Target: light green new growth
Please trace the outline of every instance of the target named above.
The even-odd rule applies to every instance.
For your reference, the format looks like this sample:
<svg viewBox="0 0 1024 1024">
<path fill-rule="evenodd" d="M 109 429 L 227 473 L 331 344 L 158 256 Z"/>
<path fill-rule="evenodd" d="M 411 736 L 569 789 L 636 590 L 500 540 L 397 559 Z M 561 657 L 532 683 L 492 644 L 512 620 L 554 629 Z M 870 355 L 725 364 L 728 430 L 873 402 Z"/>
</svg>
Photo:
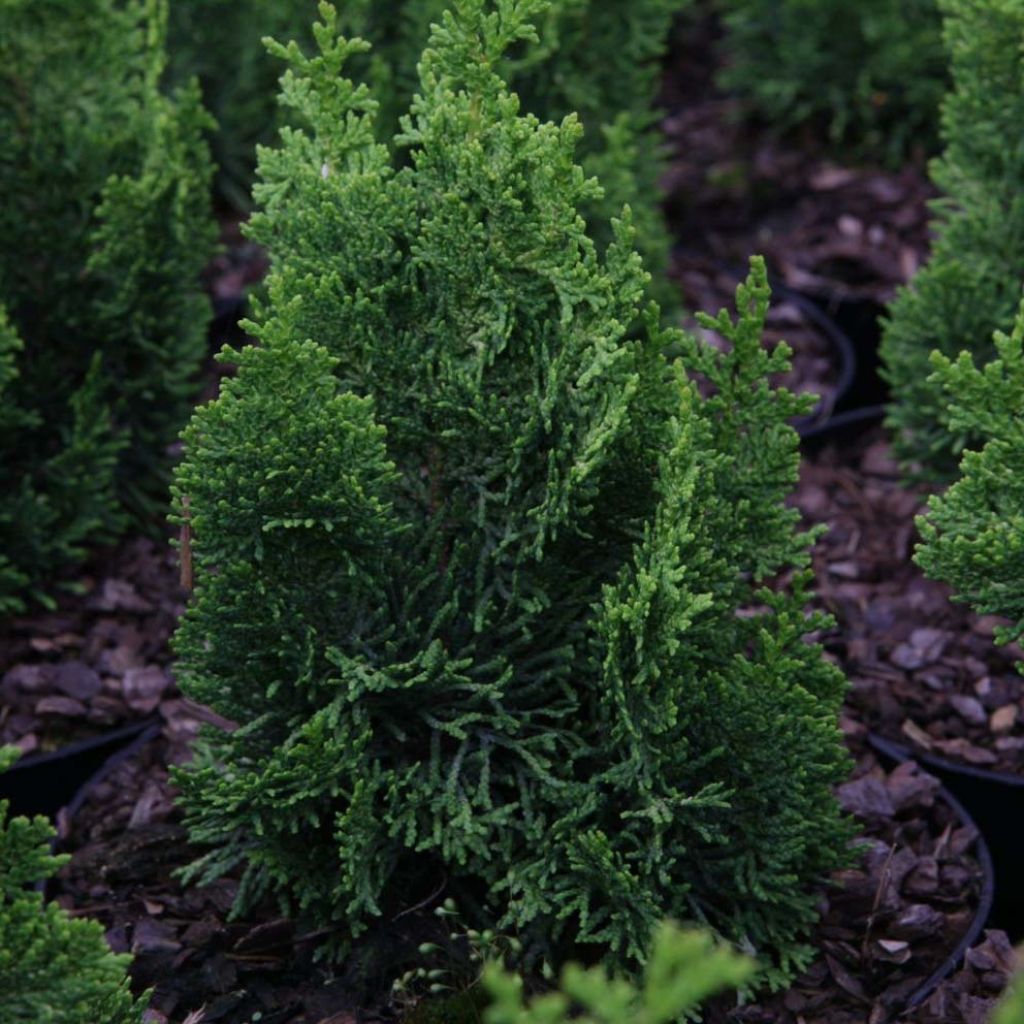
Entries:
<svg viewBox="0 0 1024 1024">
<path fill-rule="evenodd" d="M 940 15 L 934 0 L 736 0 L 716 0 L 724 21 L 722 84 L 748 97 L 775 127 L 788 128 L 818 119 L 825 120 L 830 140 L 864 156 L 898 164 L 913 149 L 933 150 L 938 126 L 938 108 L 947 80 L 947 63 L 942 47 Z"/>
<path fill-rule="evenodd" d="M 586 969 L 571 963 L 563 969 L 558 990 L 525 1001 L 522 979 L 493 962 L 485 969 L 483 983 L 492 1001 L 484 1015 L 484 1024 L 626 1024 L 673 1024 L 696 1011 L 705 999 L 725 989 L 743 986 L 756 971 L 753 961 L 718 943 L 706 932 L 682 930 L 668 921 L 658 928 L 651 943 L 651 952 L 639 989 L 627 979 L 611 978 L 602 967 Z"/>
<path fill-rule="evenodd" d="M 124 525 L 127 512 L 144 522 L 167 501 L 167 451 L 188 415 L 206 342 L 207 305 L 198 276 L 212 249 L 214 230 L 209 210 L 210 162 L 201 135 L 208 122 L 193 87 L 169 97 L 161 92 L 165 3 L 159 0 L 0 0 L 0 195 L 0 303 L 7 312 L 0 326 L 5 404 L 20 411 L 0 418 L 0 608 L 19 608 L 28 596 L 45 600 L 57 579 L 80 559 L 85 547 L 110 542 Z"/>
<path fill-rule="evenodd" d="M 665 50 L 673 17 L 692 0 L 551 0 L 536 12 L 537 38 L 521 42 L 499 58 L 501 73 L 526 110 L 546 122 L 577 113 L 586 130 L 578 152 L 588 174 L 600 177 L 605 192 L 588 200 L 582 209 L 601 248 L 611 241 L 610 221 L 627 202 L 633 208 L 637 245 L 652 276 L 651 291 L 667 312 L 678 306 L 678 291 L 667 277 L 669 242 L 658 205 L 659 177 L 664 167 L 654 105 L 659 81 L 659 62 Z M 309 44 L 317 5 L 312 0 L 181 0 L 172 6 L 172 52 L 179 73 L 200 74 L 205 97 L 221 127 L 213 139 L 224 187 L 235 200 L 245 202 L 255 144 L 275 142 L 278 122 L 273 101 L 281 65 L 264 51 L 263 36 Z M 452 0 L 346 0 L 338 4 L 340 29 L 373 45 L 371 55 L 352 54 L 351 68 L 371 82 L 380 109 L 375 121 L 378 139 L 390 145 L 419 85 L 417 66 L 432 27 L 452 4 Z"/>
<path fill-rule="evenodd" d="M 914 557 L 930 576 L 948 582 L 960 600 L 968 602 L 978 613 L 1003 615 L 1013 624 L 997 630 L 996 639 L 1003 644 L 1018 640 L 1024 633 L 1024 308 L 1021 304 L 1012 336 L 997 332 L 994 341 L 996 357 L 979 369 L 965 351 L 954 363 L 937 352 L 933 357 L 934 382 L 946 399 L 951 430 L 979 440 L 980 450 L 964 451 L 960 467 L 961 477 L 944 494 L 930 498 L 927 515 L 917 520 L 923 540 Z"/>
<path fill-rule="evenodd" d="M 106 944 L 102 927 L 94 921 L 69 917 L 57 904 L 43 902 L 42 894 L 27 887 L 52 875 L 71 858 L 66 855 L 53 856 L 49 851 L 53 830 L 46 818 L 8 817 L 8 801 L 0 801 L 0 1017 L 7 1024 L 141 1024 L 147 998 L 132 999 L 125 969 L 131 957 L 112 953 Z M 0 773 L 10 767 L 20 753 L 14 747 L 0 747 Z"/>
<path fill-rule="evenodd" d="M 929 355 L 934 350 L 953 360 L 965 349 L 983 364 L 992 356 L 993 331 L 1011 329 L 1024 273 L 1024 157 L 1016 141 L 1024 118 L 1024 0 L 942 0 L 946 44 L 952 64 L 953 88 L 943 104 L 942 135 L 947 148 L 930 170 L 945 197 L 934 205 L 936 237 L 930 260 L 891 304 L 880 350 L 892 394 L 887 423 L 893 429 L 895 450 L 909 473 L 944 481 L 953 478 L 961 450 L 979 440 L 959 427 L 950 428 L 945 412 L 946 397 L 930 376 Z"/>
<path fill-rule="evenodd" d="M 768 385 L 788 364 L 788 349 L 760 345 L 769 292 L 761 260 L 737 295 L 740 317 L 714 321 L 733 347 L 722 354 L 660 327 L 657 306 L 641 306 L 647 282 L 625 212 L 602 256 L 578 211 L 601 191 L 573 160 L 581 129 L 574 117 L 554 126 L 523 115 L 498 73 L 508 48 L 530 43 L 540 0 L 462 0 L 434 31 L 403 138 L 411 159 L 399 170 L 375 135 L 371 93 L 343 76 L 346 61 L 366 45 L 339 37 L 333 8 L 323 5 L 314 57 L 290 45 L 282 99 L 297 116 L 277 150 L 263 150 L 252 236 L 272 254 L 267 301 L 251 327 L 260 344 L 229 355 L 239 372 L 191 421 L 175 486 L 179 517 L 190 518 L 197 589 L 176 639 L 182 690 L 240 725 L 234 732 L 206 730 L 193 765 L 176 773 L 191 836 L 209 850 L 188 874 L 206 880 L 240 869 L 239 909 L 272 892 L 285 910 L 332 930 L 323 952 L 337 955 L 374 920 L 423 899 L 441 881 L 477 926 L 518 933 L 529 955 L 560 961 L 573 944 L 630 970 L 645 961 L 650 932 L 665 915 L 701 921 L 757 951 L 767 980 L 778 984 L 806 962 L 818 884 L 847 858 L 848 829 L 830 789 L 848 769 L 836 723 L 845 681 L 806 637 L 826 620 L 805 614 L 809 539 L 784 501 L 798 474 L 797 437 L 786 421 L 814 401 Z M 661 355 L 671 341 L 715 393 L 708 399 Z M 796 568 L 794 586 L 769 593 L 760 584 Z"/>
</svg>

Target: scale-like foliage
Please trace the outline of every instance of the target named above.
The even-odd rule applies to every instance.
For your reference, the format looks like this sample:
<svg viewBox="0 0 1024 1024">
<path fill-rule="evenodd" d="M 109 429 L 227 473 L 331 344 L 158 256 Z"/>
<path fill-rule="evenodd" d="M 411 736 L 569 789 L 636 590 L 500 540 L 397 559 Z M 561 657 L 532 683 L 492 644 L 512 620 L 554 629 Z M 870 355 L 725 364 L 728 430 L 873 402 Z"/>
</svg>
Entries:
<svg viewBox="0 0 1024 1024">
<path fill-rule="evenodd" d="M 941 22 L 936 0 L 780 0 L 717 0 L 725 23 L 723 85 L 746 94 L 773 124 L 786 128 L 817 119 L 827 120 L 830 139 L 864 155 L 897 162 L 913 147 L 933 148 L 938 124 L 938 109 L 948 76 L 941 38 Z"/>
<path fill-rule="evenodd" d="M 626 202 L 633 206 L 638 246 L 652 275 L 652 292 L 665 309 L 679 305 L 674 286 L 667 281 L 668 241 L 657 202 L 663 162 L 655 129 L 659 60 L 664 51 L 673 15 L 691 0 L 551 0 L 546 10 L 537 12 L 538 36 L 527 45 L 520 44 L 502 59 L 502 73 L 527 110 L 542 120 L 556 120 L 576 111 L 587 131 L 579 151 L 587 173 L 599 176 L 606 190 L 582 208 L 600 245 L 612 241 L 608 224 Z M 273 103 L 280 64 L 266 54 L 260 40 L 265 35 L 306 44 L 315 12 L 315 0 L 191 0 L 172 7 L 172 35 L 176 61 L 183 70 L 200 74 L 208 104 L 222 126 L 213 144 L 231 196 L 247 190 L 246 162 L 251 162 L 255 143 L 271 143 L 277 122 Z M 372 82 L 379 107 L 375 121 L 378 138 L 389 145 L 419 85 L 417 65 L 433 24 L 439 22 L 452 0 L 345 0 L 338 4 L 342 31 L 366 39 L 374 48 L 369 58 L 354 57 L 354 67 Z"/>
<path fill-rule="evenodd" d="M 54 874 L 70 857 L 50 854 L 53 829 L 45 818 L 8 817 L 8 801 L 0 800 L 0 941 L 0 1020 L 17 1024 L 141 1024 L 146 998 L 132 999 L 125 969 L 131 957 L 112 953 L 105 941 L 102 927 L 97 922 L 70 917 L 54 903 L 44 903 L 42 894 L 28 887 Z M 0 750 L 0 772 L 7 770 L 19 754 L 16 748 L 3 746 Z"/>
<path fill-rule="evenodd" d="M 950 430 L 945 413 L 946 396 L 929 378 L 932 349 L 954 360 L 961 350 L 969 350 L 983 363 L 991 357 L 993 331 L 1011 329 L 1024 273 L 1024 150 L 1018 141 L 1024 117 L 1024 2 L 1020 0 L 942 0 L 954 85 L 943 106 L 942 131 L 947 150 L 932 166 L 932 178 L 946 196 L 934 206 L 936 238 L 930 260 L 892 303 L 883 334 L 881 353 L 893 397 L 887 424 L 894 430 L 896 451 L 910 472 L 945 480 L 954 476 L 960 450 L 977 440 L 958 428 Z"/>
<path fill-rule="evenodd" d="M 412 160 L 398 171 L 374 132 L 370 92 L 343 77 L 344 63 L 366 45 L 338 37 L 334 11 L 324 4 L 315 57 L 289 46 L 283 101 L 300 115 L 278 150 L 263 150 L 252 233 L 273 255 L 267 302 L 220 398 L 195 414 L 175 483 L 179 513 L 191 522 L 197 591 L 177 637 L 183 691 L 238 723 L 235 731 L 207 731 L 193 765 L 177 774 L 190 831 L 209 850 L 189 874 L 206 879 L 244 867 L 239 907 L 266 893 L 333 932 L 325 950 L 336 953 L 376 917 L 419 899 L 445 877 L 458 902 L 498 929 L 516 928 L 530 949 L 561 957 L 572 942 L 624 965 L 643 961 L 653 926 L 666 915 L 701 920 L 757 951 L 772 981 L 786 977 L 807 955 L 801 940 L 815 916 L 815 885 L 846 856 L 847 829 L 829 789 L 847 768 L 836 725 L 844 679 L 804 637 L 824 623 L 803 613 L 808 542 L 783 502 L 797 475 L 797 437 L 785 422 L 809 403 L 766 382 L 787 365 L 788 351 L 760 347 L 768 293 L 761 261 L 738 295 L 741 317 L 714 321 L 733 347 L 721 354 L 659 327 L 654 303 L 640 316 L 647 277 L 631 244 L 628 210 L 601 256 L 577 210 L 600 191 L 573 160 L 581 129 L 574 117 L 554 126 L 523 115 L 497 71 L 508 47 L 531 40 L 540 0 L 462 0 L 433 32 L 404 138 Z M 661 355 L 669 342 L 683 347 L 716 396 L 708 399 Z M 794 587 L 770 593 L 760 582 L 796 567 Z"/>
<path fill-rule="evenodd" d="M 999 642 L 1009 643 L 1024 635 L 1024 309 L 1021 305 L 1012 335 L 996 332 L 994 344 L 997 356 L 979 370 L 966 351 L 954 362 L 938 353 L 933 356 L 935 386 L 941 387 L 946 398 L 951 429 L 981 441 L 982 448 L 963 452 L 960 478 L 944 494 L 931 497 L 927 516 L 919 519 L 923 542 L 915 557 L 929 575 L 951 584 L 959 599 L 969 602 L 979 613 L 1006 616 L 1013 625 L 996 631 Z"/>
<path fill-rule="evenodd" d="M 166 450 L 187 417 L 199 363 L 205 352 L 206 302 L 198 278 L 214 241 L 209 209 L 209 159 L 201 135 L 207 122 L 193 87 L 171 98 L 160 93 L 165 10 L 160 0 L 1 0 L 0 17 L 0 300 L 6 308 L 4 399 L 23 411 L 0 422 L 0 528 L 4 565 L 0 595 L 16 577 L 30 589 L 47 584 L 79 554 L 83 543 L 109 541 L 124 522 L 123 507 L 142 517 L 166 500 L 168 477 Z"/>
<path fill-rule="evenodd" d="M 484 1015 L 484 1024 L 567 1024 L 570 1020 L 582 1024 L 672 1024 L 695 1012 L 705 999 L 725 989 L 742 986 L 754 972 L 754 963 L 728 947 L 718 946 L 707 932 L 685 931 L 668 922 L 661 925 L 654 936 L 641 987 L 637 988 L 627 979 L 610 978 L 601 967 L 586 969 L 571 963 L 563 969 L 558 990 L 524 1001 L 522 979 L 503 970 L 499 964 L 489 964 L 482 981 L 491 1001 Z"/>
<path fill-rule="evenodd" d="M 501 72 L 525 110 L 543 120 L 559 121 L 575 111 L 586 130 L 576 153 L 588 175 L 599 177 L 604 193 L 587 201 L 581 209 L 600 248 L 611 242 L 610 222 L 628 203 L 634 212 L 635 244 L 652 276 L 653 294 L 665 309 L 679 304 L 674 285 L 667 281 L 668 241 L 658 204 L 659 178 L 664 165 L 655 128 L 657 115 L 654 105 L 660 77 L 660 59 L 664 54 L 673 17 L 690 5 L 691 0 L 553 0 L 535 16 L 538 38 L 532 45 L 517 47 L 503 57 Z M 380 105 L 376 119 L 378 137 L 388 142 L 419 87 L 417 65 L 431 28 L 452 4 L 451 0 L 350 0 L 341 6 L 341 29 L 374 45 L 366 70 Z"/>
</svg>

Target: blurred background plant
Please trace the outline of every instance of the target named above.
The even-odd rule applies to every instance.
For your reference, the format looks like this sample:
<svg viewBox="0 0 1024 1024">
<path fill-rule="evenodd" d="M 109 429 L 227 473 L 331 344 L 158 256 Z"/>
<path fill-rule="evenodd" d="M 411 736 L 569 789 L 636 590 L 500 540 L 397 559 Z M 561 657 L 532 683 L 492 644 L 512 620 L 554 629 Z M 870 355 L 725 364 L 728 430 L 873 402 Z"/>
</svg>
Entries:
<svg viewBox="0 0 1024 1024">
<path fill-rule="evenodd" d="M 162 90 L 166 4 L 160 0 L 4 0 L 0 55 L 0 307 L 0 381 L 5 407 L 0 426 L 0 610 L 19 610 L 30 599 L 49 601 L 59 578 L 91 549 L 114 539 L 129 521 L 146 526 L 166 508 L 170 445 L 189 414 L 206 348 L 205 326 L 210 312 L 198 278 L 214 247 L 214 228 L 209 205 L 211 165 L 203 134 L 209 123 L 193 84 L 168 95 Z"/>
<path fill-rule="evenodd" d="M 935 0 L 863 0 L 854 4 L 841 0 L 715 0 L 724 24 L 722 86 L 746 96 L 755 111 L 779 131 L 801 125 L 821 126 L 831 146 L 861 158 L 895 165 L 912 153 L 929 153 L 935 150 L 939 103 L 947 81 L 947 61 L 942 47 L 940 14 Z"/>
<path fill-rule="evenodd" d="M 981 365 L 994 356 L 993 333 L 1012 329 L 1024 275 L 1024 147 L 1020 142 L 1024 113 L 1024 4 L 1019 0 L 942 0 L 946 45 L 952 65 L 953 86 L 942 106 L 943 154 L 931 164 L 931 176 L 944 195 L 933 205 L 935 238 L 929 260 L 890 304 L 880 350 L 892 396 L 886 424 L 892 429 L 894 449 L 908 475 L 946 482 L 955 476 L 961 451 L 980 440 L 969 415 L 950 419 L 941 375 L 933 378 L 930 356 L 933 350 L 952 360 L 964 349 Z"/>
</svg>

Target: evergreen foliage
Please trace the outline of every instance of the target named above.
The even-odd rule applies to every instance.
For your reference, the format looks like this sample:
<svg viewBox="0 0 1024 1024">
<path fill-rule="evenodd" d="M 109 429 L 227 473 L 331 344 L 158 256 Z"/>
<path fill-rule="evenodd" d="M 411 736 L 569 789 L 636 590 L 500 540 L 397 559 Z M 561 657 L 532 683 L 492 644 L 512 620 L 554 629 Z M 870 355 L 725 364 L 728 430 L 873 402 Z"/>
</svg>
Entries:
<svg viewBox="0 0 1024 1024">
<path fill-rule="evenodd" d="M 655 128 L 659 67 L 673 16 L 691 0 L 551 0 L 546 10 L 538 12 L 538 40 L 519 44 L 503 58 L 502 73 L 526 110 L 545 122 L 577 112 L 587 130 L 579 150 L 587 173 L 600 177 L 605 193 L 588 201 L 582 209 L 600 246 L 611 242 L 609 222 L 627 202 L 633 207 L 638 247 L 652 276 L 652 293 L 665 309 L 679 305 L 675 287 L 667 280 L 669 242 L 657 202 L 663 161 Z M 251 161 L 255 144 L 274 142 L 277 121 L 273 101 L 281 65 L 265 52 L 260 40 L 266 35 L 308 43 L 316 0 L 194 0 L 173 6 L 172 37 L 179 67 L 200 74 L 207 102 L 222 127 L 213 145 L 230 193 L 236 200 L 249 189 L 245 164 Z M 418 85 L 417 63 L 434 25 L 452 4 L 452 0 L 344 0 L 338 5 L 341 30 L 372 43 L 371 55 L 352 54 L 354 70 L 372 82 L 379 109 L 375 121 L 378 138 L 389 145 Z"/>
<path fill-rule="evenodd" d="M 484 1015 L 484 1024 L 568 1024 L 569 1020 L 583 1024 L 672 1024 L 697 1010 L 702 1001 L 724 989 L 742 986 L 754 972 L 754 963 L 727 947 L 716 945 L 708 933 L 682 930 L 668 921 L 659 927 L 651 943 L 651 953 L 640 989 L 626 979 L 611 978 L 601 967 L 586 969 L 571 963 L 563 969 L 558 990 L 524 1001 L 522 979 L 503 970 L 498 964 L 489 964 L 482 982 L 492 1000 Z"/>
<path fill-rule="evenodd" d="M 933 148 L 938 124 L 938 109 L 948 75 L 942 46 L 941 22 L 936 0 L 862 0 L 858 4 L 837 0 L 718 0 L 725 27 L 723 85 L 745 94 L 774 125 L 787 128 L 816 119 L 827 120 L 830 140 L 864 155 L 896 163 L 913 147 Z"/>
<path fill-rule="evenodd" d="M 785 422 L 814 400 L 770 388 L 767 376 L 788 366 L 788 351 L 760 346 L 768 293 L 762 261 L 738 293 L 739 319 L 706 320 L 733 343 L 726 354 L 660 327 L 656 304 L 643 309 L 644 333 L 633 336 L 648 278 L 632 246 L 628 209 L 602 256 L 577 211 L 600 191 L 573 160 L 582 128 L 573 116 L 556 126 L 523 115 L 498 74 L 507 47 L 531 40 L 540 0 L 462 0 L 433 32 L 404 137 L 412 162 L 398 170 L 375 136 L 370 90 L 343 77 L 344 63 L 366 45 L 339 37 L 334 9 L 323 4 L 315 57 L 290 45 L 282 98 L 300 116 L 277 150 L 263 150 L 252 235 L 273 255 L 267 302 L 250 328 L 261 344 L 225 356 L 239 365 L 217 400 L 195 412 L 174 486 L 178 512 L 190 520 L 197 590 L 176 638 L 182 690 L 240 725 L 235 731 L 206 730 L 192 765 L 175 773 L 192 838 L 210 849 L 187 873 L 206 880 L 243 868 L 237 910 L 270 891 L 283 907 L 335 931 L 324 952 L 336 955 L 375 918 L 422 897 L 443 873 L 459 904 L 491 928 L 517 931 L 528 949 L 560 960 L 572 944 L 624 966 L 642 963 L 652 929 L 665 915 L 702 920 L 757 952 L 770 982 L 785 980 L 809 955 L 801 940 L 816 916 L 814 887 L 847 857 L 848 828 L 830 791 L 847 769 L 836 721 L 845 681 L 806 637 L 826 620 L 804 614 L 809 541 L 783 503 L 797 476 L 797 436 Z M 661 353 L 678 343 L 715 393 L 707 399 Z M 761 583 L 794 569 L 793 586 L 770 592 Z"/>
<path fill-rule="evenodd" d="M 45 818 L 8 817 L 8 801 L 0 800 L 0 941 L 0 1019 L 11 1024 L 141 1024 L 146 998 L 132 999 L 125 970 L 130 957 L 112 953 L 106 944 L 102 928 L 97 922 L 70 917 L 54 903 L 44 904 L 42 894 L 28 887 L 54 874 L 70 857 L 50 854 L 53 829 Z M 19 754 L 16 748 L 3 746 L 0 750 L 0 772 L 7 770 Z"/>
<path fill-rule="evenodd" d="M 893 429 L 897 453 L 909 471 L 942 480 L 954 477 L 960 450 L 978 440 L 947 424 L 944 394 L 930 379 L 929 353 L 934 349 L 952 360 L 964 349 L 985 363 L 992 355 L 993 331 L 1011 329 L 1024 273 L 1024 149 L 1017 141 L 1024 118 L 1024 3 L 1019 0 L 942 0 L 954 85 L 943 106 L 942 129 L 946 150 L 932 165 L 932 178 L 945 195 L 935 206 L 935 238 L 931 259 L 891 304 L 880 349 L 893 398 L 887 423 Z"/>
<path fill-rule="evenodd" d="M 1024 633 L 1024 308 L 1021 304 L 1013 334 L 995 333 L 996 357 L 979 370 L 965 351 L 954 362 L 935 352 L 933 384 L 941 387 L 949 404 L 948 413 L 951 429 L 983 441 L 982 448 L 963 452 L 960 478 L 944 494 L 931 497 L 927 516 L 918 518 L 923 541 L 915 556 L 927 573 L 952 585 L 959 599 L 969 602 L 980 614 L 997 614 L 1011 620 L 1011 626 L 998 629 L 995 637 L 1003 644 L 1018 640 Z"/>
<path fill-rule="evenodd" d="M 1 0 L 0 11 L 0 295 L 7 316 L 0 327 L 5 405 L 10 404 L 0 423 L 0 605 L 20 604 L 19 594 L 49 586 L 54 576 L 81 555 L 83 543 L 103 543 L 118 533 L 128 512 L 141 518 L 163 505 L 169 480 L 166 451 L 188 415 L 199 363 L 205 354 L 206 300 L 200 290 L 199 273 L 212 250 L 214 231 L 208 208 L 210 165 L 202 133 L 208 123 L 193 86 L 171 97 L 161 94 L 165 8 L 159 0 Z"/>
</svg>

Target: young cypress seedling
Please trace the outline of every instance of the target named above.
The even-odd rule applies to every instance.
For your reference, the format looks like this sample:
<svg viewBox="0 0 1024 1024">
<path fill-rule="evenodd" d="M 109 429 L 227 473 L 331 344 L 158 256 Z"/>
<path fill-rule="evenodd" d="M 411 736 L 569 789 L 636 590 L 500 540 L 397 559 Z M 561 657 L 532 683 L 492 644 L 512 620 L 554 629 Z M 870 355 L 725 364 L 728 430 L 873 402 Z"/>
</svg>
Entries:
<svg viewBox="0 0 1024 1024">
<path fill-rule="evenodd" d="M 953 361 L 939 353 L 932 355 L 935 371 L 932 382 L 946 397 L 951 430 L 980 440 L 979 449 L 964 451 L 960 467 L 961 477 L 944 494 L 931 497 L 927 515 L 918 519 L 923 540 L 914 557 L 930 576 L 948 582 L 961 601 L 969 602 L 979 613 L 1001 615 L 1012 623 L 995 631 L 998 643 L 1017 641 L 1024 633 L 1024 305 L 1020 306 L 1013 334 L 996 333 L 994 343 L 996 357 L 979 369 L 966 351 Z"/>
<path fill-rule="evenodd" d="M 993 331 L 1011 329 L 1024 271 L 1024 156 L 1017 141 L 1024 118 L 1024 2 L 1016 0 L 943 0 L 946 45 L 951 58 L 954 85 L 943 106 L 942 123 L 945 152 L 932 166 L 932 178 L 945 195 L 934 207 L 936 236 L 930 260 L 891 304 L 880 349 L 893 400 L 887 422 L 894 432 L 895 450 L 910 473 L 942 480 L 954 477 L 960 451 L 978 439 L 951 427 L 945 414 L 946 396 L 930 378 L 929 356 L 933 349 L 952 360 L 964 349 L 984 363 L 992 356 Z"/>
<path fill-rule="evenodd" d="M 53 856 L 49 849 L 54 830 L 45 818 L 16 817 L 8 820 L 8 801 L 0 800 L 0 1015 L 2 1021 L 23 1024 L 141 1024 L 146 998 L 132 999 L 125 969 L 131 957 L 111 953 L 98 922 L 70 917 L 55 903 L 44 903 L 42 894 L 27 887 L 50 876 L 71 858 L 66 855 Z M 0 750 L 0 772 L 7 770 L 19 754 L 16 748 L 3 746 Z"/>
<path fill-rule="evenodd" d="M 163 505 L 169 479 L 166 450 L 187 417 L 205 347 L 206 301 L 200 290 L 199 273 L 213 247 L 213 225 L 208 211 L 210 163 L 201 134 L 207 123 L 194 87 L 169 97 L 162 94 L 164 4 L 158 0 L 4 0 L 0 41 L 0 303 L 5 306 L 6 399 L 23 411 L 2 421 L 0 544 L 9 565 L 0 595 L 17 576 L 30 588 L 45 590 L 86 542 L 99 543 L 114 537 L 128 512 L 142 519 Z M 25 596 L 22 586 L 0 598 L 11 604 Z"/>
<path fill-rule="evenodd" d="M 494 930 L 516 929 L 529 950 L 560 960 L 571 946 L 634 968 L 645 957 L 652 928 L 666 915 L 701 920 L 757 951 L 769 980 L 779 982 L 805 961 L 817 883 L 845 858 L 849 832 L 829 789 L 847 770 L 836 723 L 844 679 L 804 637 L 825 621 L 804 615 L 808 540 L 783 502 L 797 475 L 797 437 L 785 421 L 809 403 L 767 382 L 788 364 L 787 350 L 760 347 L 768 293 L 761 261 L 738 294 L 740 318 L 708 320 L 733 346 L 722 354 L 660 327 L 657 306 L 640 307 L 647 282 L 625 212 L 601 256 L 577 210 L 600 190 L 573 159 L 582 128 L 573 116 L 556 126 L 522 114 L 497 71 L 509 46 L 532 42 L 539 0 L 461 0 L 433 32 L 402 138 L 410 159 L 399 171 L 375 136 L 370 92 L 342 76 L 345 62 L 367 45 L 339 38 L 334 9 L 323 4 L 314 57 L 290 45 L 282 99 L 301 117 L 277 150 L 263 150 L 252 233 L 273 255 L 267 300 L 251 328 L 260 343 L 232 356 L 239 373 L 192 419 L 175 485 L 179 517 L 190 521 L 197 589 L 176 640 L 183 691 L 239 724 L 234 731 L 206 731 L 192 765 L 176 774 L 192 838 L 210 849 L 187 874 L 205 880 L 242 868 L 238 910 L 267 893 L 330 932 L 324 951 L 336 955 L 375 918 L 420 900 L 443 880 L 460 905 Z M 670 341 L 683 347 L 712 394 L 707 398 L 661 355 Z M 762 581 L 794 569 L 794 585 L 769 592 Z"/>
</svg>

